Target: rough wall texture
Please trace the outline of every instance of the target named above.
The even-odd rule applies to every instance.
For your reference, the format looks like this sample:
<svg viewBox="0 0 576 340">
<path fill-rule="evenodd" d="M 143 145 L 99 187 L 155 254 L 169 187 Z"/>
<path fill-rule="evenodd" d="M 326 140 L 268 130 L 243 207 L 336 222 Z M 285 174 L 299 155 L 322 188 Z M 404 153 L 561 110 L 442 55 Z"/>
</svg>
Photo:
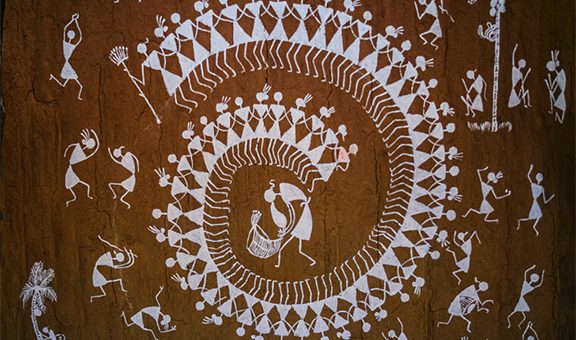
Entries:
<svg viewBox="0 0 576 340">
<path fill-rule="evenodd" d="M 428 339 L 574 338 L 574 2 L 569 0 L 333 1 L 210 2 L 133 0 L 87 2 L 7 1 L 2 48 L 2 80 L 6 110 L 2 155 L 0 336 L 7 339 L 34 338 L 104 339 L 156 337 L 177 339 L 253 337 L 405 338 Z"/>
</svg>

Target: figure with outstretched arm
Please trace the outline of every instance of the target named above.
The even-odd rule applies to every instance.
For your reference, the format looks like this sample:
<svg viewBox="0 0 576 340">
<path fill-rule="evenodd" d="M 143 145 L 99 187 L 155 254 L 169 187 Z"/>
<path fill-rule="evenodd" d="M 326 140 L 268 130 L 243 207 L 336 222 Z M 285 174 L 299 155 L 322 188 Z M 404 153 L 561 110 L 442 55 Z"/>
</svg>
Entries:
<svg viewBox="0 0 576 340">
<path fill-rule="evenodd" d="M 99 148 L 100 144 L 97 135 L 94 130 L 84 129 L 81 133 L 82 140 L 78 143 L 71 144 L 64 150 L 64 157 L 67 157 L 68 151 L 72 149 L 69 160 L 69 164 L 65 176 L 65 187 L 72 193 L 73 197 L 72 199 L 66 202 L 66 206 L 77 199 L 77 197 L 73 189 L 79 184 L 84 185 L 87 189 L 87 196 L 90 200 L 94 198 L 90 196 L 90 185 L 80 179 L 73 169 L 73 165 L 79 164 L 95 155 Z M 94 150 L 88 154 L 85 153 L 89 150 Z"/>
<path fill-rule="evenodd" d="M 96 262 L 93 268 L 92 283 L 95 288 L 99 288 L 102 294 L 94 295 L 89 298 L 91 303 L 95 298 L 99 298 L 107 296 L 104 286 L 108 285 L 110 283 L 118 282 L 122 291 L 127 292 L 123 285 L 123 281 L 122 278 L 113 279 L 109 279 L 104 276 L 101 271 L 101 267 L 107 267 L 111 269 L 124 269 L 129 268 L 134 264 L 136 256 L 131 250 L 126 248 L 122 249 L 115 245 L 107 241 L 98 235 L 99 240 L 112 249 L 101 255 Z"/>
<path fill-rule="evenodd" d="M 475 209 L 471 208 L 468 211 L 463 217 L 467 217 L 471 212 L 477 213 L 479 215 L 484 215 L 484 221 L 487 222 L 497 223 L 500 220 L 496 219 L 489 219 L 490 216 L 494 209 L 488 200 L 488 196 L 491 194 L 496 200 L 502 199 L 511 195 L 511 191 L 506 188 L 503 195 L 499 196 L 494 192 L 494 187 L 503 176 L 502 172 L 500 170 L 498 173 L 490 172 L 486 177 L 486 182 L 484 179 L 482 173 L 488 169 L 486 166 L 485 168 L 477 170 L 478 177 L 481 185 L 482 197 L 482 201 L 480 205 L 479 209 Z"/>
<path fill-rule="evenodd" d="M 117 196 L 114 187 L 120 187 L 125 190 L 124 194 L 120 197 L 120 201 L 125 204 L 130 208 L 130 204 L 123 199 L 130 193 L 133 192 L 136 184 L 136 178 L 135 174 L 139 171 L 139 162 L 137 157 L 132 153 L 128 151 L 123 152 L 124 146 L 120 146 L 113 151 L 108 147 L 108 152 L 112 160 L 130 172 L 131 175 L 123 181 L 118 183 L 109 183 L 108 185 L 113 194 L 114 200 Z"/>
<path fill-rule="evenodd" d="M 548 204 L 554 197 L 554 194 L 547 198 L 546 196 L 544 187 L 541 184 L 543 180 L 543 176 L 542 173 L 538 173 L 535 177 L 534 181 L 531 175 L 533 168 L 533 164 L 531 164 L 528 174 L 528 179 L 531 185 L 531 189 L 533 200 L 532 206 L 528 215 L 528 217 L 519 219 L 517 225 L 517 230 L 520 229 L 521 222 L 534 221 L 533 228 L 538 237 L 539 233 L 536 227 L 543 215 L 542 208 L 538 200 L 541 196 L 543 200 L 544 204 Z"/>
<path fill-rule="evenodd" d="M 72 15 L 71 19 L 64 28 L 63 33 L 63 46 L 64 64 L 60 73 L 61 82 L 57 77 L 52 74 L 50 76 L 50 80 L 56 81 L 61 87 L 65 87 L 70 80 L 75 81 L 79 86 L 78 100 L 82 100 L 81 95 L 83 87 L 76 72 L 70 64 L 70 60 L 73 53 L 82 40 L 82 33 L 78 23 L 79 15 L 80 14 L 76 13 Z"/>
<path fill-rule="evenodd" d="M 170 326 L 171 318 L 170 314 L 166 314 L 161 311 L 161 305 L 159 301 L 159 297 L 165 287 L 161 286 L 158 292 L 155 297 L 155 300 L 157 304 L 156 306 L 152 306 L 146 307 L 142 309 L 138 312 L 130 317 L 130 323 L 127 319 L 124 310 L 121 314 L 121 318 L 122 317 L 127 327 L 132 327 L 130 326 L 135 325 L 143 330 L 151 333 L 154 339 L 159 340 L 155 333 L 151 328 L 147 328 L 144 322 L 144 316 L 147 316 L 147 319 L 151 318 L 155 321 L 155 325 L 157 329 L 160 333 L 167 333 L 172 332 L 176 330 L 176 326 Z"/>
<path fill-rule="evenodd" d="M 537 265 L 533 265 L 526 270 L 524 274 L 524 279 L 521 290 L 519 299 L 513 311 L 509 314 L 507 318 L 508 324 L 508 328 L 512 327 L 511 326 L 511 317 L 516 313 L 521 313 L 523 317 L 517 327 L 521 328 L 521 324 L 526 320 L 526 313 L 530 311 L 530 308 L 527 301 L 525 297 L 543 284 L 545 270 L 542 270 L 541 276 L 536 273 L 530 274 L 534 269 Z"/>
</svg>

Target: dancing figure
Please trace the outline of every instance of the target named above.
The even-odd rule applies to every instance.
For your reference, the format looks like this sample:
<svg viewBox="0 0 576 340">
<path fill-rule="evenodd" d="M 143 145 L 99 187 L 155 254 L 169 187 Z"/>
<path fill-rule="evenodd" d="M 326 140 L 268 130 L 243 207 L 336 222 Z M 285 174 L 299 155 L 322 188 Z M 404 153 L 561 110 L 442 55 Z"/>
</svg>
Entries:
<svg viewBox="0 0 576 340">
<path fill-rule="evenodd" d="M 124 310 L 121 314 L 121 318 L 122 317 L 127 327 L 135 325 L 145 331 L 151 333 L 154 339 L 159 340 L 155 333 L 153 329 L 147 328 L 144 322 L 144 316 L 152 318 L 155 322 L 157 330 L 161 333 L 167 333 L 172 332 L 176 330 L 176 326 L 170 326 L 171 318 L 170 314 L 166 314 L 161 311 L 161 305 L 159 301 L 159 297 L 164 288 L 162 285 L 155 297 L 155 301 L 157 302 L 157 306 L 152 306 L 146 307 L 142 309 L 138 312 L 130 317 L 130 323 L 127 319 Z"/>
<path fill-rule="evenodd" d="M 554 194 L 547 198 L 546 199 L 545 190 L 541 183 L 543 179 L 543 175 L 540 173 L 537 174 L 534 181 L 531 176 L 531 173 L 533 169 L 533 164 L 531 164 L 528 174 L 528 178 L 531 184 L 531 189 L 533 200 L 532 206 L 528 215 L 528 217 L 519 219 L 517 225 L 517 230 L 519 230 L 521 222 L 534 221 L 533 228 L 537 236 L 539 236 L 539 233 L 536 227 L 538 223 L 543 216 L 542 209 L 538 200 L 542 195 L 543 203 L 547 204 L 554 198 L 555 194 Z"/>
<path fill-rule="evenodd" d="M 101 241 L 113 249 L 101 255 L 96 262 L 93 269 L 92 282 L 93 286 L 101 290 L 102 294 L 98 295 L 94 295 L 90 297 L 90 303 L 96 298 L 104 297 L 108 294 L 106 292 L 103 287 L 110 283 L 118 282 L 122 291 L 127 292 L 124 287 L 122 278 L 112 279 L 106 278 L 101 272 L 101 267 L 107 267 L 113 269 L 122 269 L 129 268 L 134 264 L 136 256 L 131 250 L 126 248 L 122 249 L 98 236 Z"/>
<path fill-rule="evenodd" d="M 453 244 L 457 246 L 461 249 L 465 256 L 459 260 L 456 254 L 456 252 L 450 249 L 450 245 L 446 250 L 452 253 L 455 261 L 455 265 L 459 268 L 452 273 L 458 281 L 458 285 L 460 285 L 461 281 L 460 277 L 456 274 L 461 273 L 468 273 L 470 267 L 470 263 L 472 252 L 472 241 L 475 237 L 480 245 L 481 242 L 476 231 L 475 231 L 466 239 L 467 232 L 454 233 Z"/>
<path fill-rule="evenodd" d="M 127 205 L 130 210 L 131 205 L 123 199 L 130 193 L 133 192 L 136 184 L 136 178 L 135 174 L 139 171 L 139 162 L 137 157 L 133 153 L 126 151 L 123 155 L 122 150 L 125 146 L 120 146 L 112 152 L 110 148 L 108 148 L 109 155 L 114 162 L 120 165 L 130 172 L 131 174 L 128 178 L 123 181 L 119 183 L 109 183 L 108 185 L 113 194 L 113 198 L 116 199 L 117 195 L 113 187 L 118 186 L 125 190 L 124 194 L 120 197 L 120 201 Z"/>
<path fill-rule="evenodd" d="M 511 92 L 509 98 L 508 107 L 513 108 L 517 106 L 522 103 L 525 108 L 531 107 L 530 100 L 530 96 L 529 92 L 525 87 L 525 83 L 527 78 L 531 71 L 531 68 L 524 72 L 524 70 L 526 67 L 526 59 L 521 59 L 516 62 L 516 57 L 515 57 L 518 46 L 517 43 L 513 51 L 512 60 L 512 85 Z"/>
<path fill-rule="evenodd" d="M 547 62 L 546 67 L 549 73 L 545 82 L 549 92 L 550 104 L 550 109 L 549 113 L 555 115 L 555 119 L 559 121 L 562 125 L 567 107 L 565 91 L 566 91 L 566 87 L 567 77 L 564 69 L 560 68 L 559 51 L 556 50 L 551 52 L 551 60 Z"/>
<path fill-rule="evenodd" d="M 467 322 L 467 330 L 470 334 L 471 321 L 466 316 L 475 310 L 489 312 L 489 309 L 483 306 L 487 303 L 493 303 L 493 300 L 488 300 L 482 301 L 478 294 L 481 292 L 486 292 L 489 286 L 486 282 L 481 282 L 475 278 L 475 283 L 466 288 L 454 298 L 448 309 L 450 316 L 446 322 L 441 321 L 437 323 L 437 328 L 441 325 L 449 325 L 454 316 L 460 317 L 460 318 Z"/>
<path fill-rule="evenodd" d="M 60 75 L 61 81 L 51 73 L 50 80 L 56 81 L 61 87 L 65 87 L 70 80 L 75 81 L 79 86 L 78 99 L 82 101 L 81 95 L 83 87 L 76 72 L 70 64 L 70 60 L 73 53 L 82 40 L 82 33 L 79 24 L 78 25 L 79 13 L 73 14 L 71 19 L 64 28 L 63 33 L 63 46 L 64 64 L 61 70 Z"/>
<path fill-rule="evenodd" d="M 467 217 L 471 212 L 477 213 L 479 215 L 484 215 L 484 222 L 498 223 L 499 219 L 489 219 L 491 213 L 494 212 L 494 209 L 488 200 L 488 196 L 491 194 L 497 200 L 502 199 L 511 195 L 511 191 L 505 188 L 505 193 L 499 197 L 494 191 L 494 187 L 503 176 L 502 172 L 500 171 L 497 173 L 490 172 L 486 177 L 486 181 L 483 179 L 482 172 L 487 170 L 489 168 L 485 166 L 485 168 L 477 170 L 477 173 L 480 181 L 482 194 L 482 201 L 478 210 L 470 208 L 468 211 L 463 217 Z"/>
<path fill-rule="evenodd" d="M 84 129 L 81 133 L 82 139 L 80 143 L 74 143 L 69 145 L 64 152 L 64 157 L 66 157 L 68 150 L 72 148 L 69 161 L 69 165 L 66 172 L 65 179 L 65 187 L 72 193 L 73 198 L 65 203 L 67 207 L 71 202 L 75 201 L 77 197 L 73 189 L 79 184 L 86 186 L 87 190 L 87 196 L 90 200 L 94 198 L 90 196 L 90 185 L 80 179 L 73 169 L 73 165 L 79 164 L 95 155 L 99 148 L 99 142 L 98 137 L 94 130 Z M 94 150 L 87 155 L 86 150 Z"/>
<path fill-rule="evenodd" d="M 508 322 L 508 328 L 512 327 L 511 326 L 511 318 L 514 314 L 518 313 L 522 314 L 522 319 L 518 325 L 519 328 L 521 328 L 521 324 L 525 321 L 526 317 L 526 313 L 530 311 L 530 308 L 527 302 L 525 297 L 543 284 L 544 275 L 545 271 L 542 270 L 541 276 L 536 273 L 532 273 L 528 279 L 528 274 L 537 266 L 533 265 L 525 271 L 524 276 L 524 281 L 522 285 L 520 296 L 516 305 L 513 311 L 509 314 L 507 318 Z"/>
<path fill-rule="evenodd" d="M 485 80 L 480 74 L 476 74 L 476 70 L 469 70 L 466 74 L 467 78 L 472 81 L 469 87 L 466 83 L 463 78 L 462 82 L 466 91 L 466 95 L 460 97 L 466 106 L 467 111 L 466 116 L 471 115 L 473 119 L 477 112 L 484 112 L 484 100 L 486 100 L 486 89 L 487 85 Z"/>
</svg>

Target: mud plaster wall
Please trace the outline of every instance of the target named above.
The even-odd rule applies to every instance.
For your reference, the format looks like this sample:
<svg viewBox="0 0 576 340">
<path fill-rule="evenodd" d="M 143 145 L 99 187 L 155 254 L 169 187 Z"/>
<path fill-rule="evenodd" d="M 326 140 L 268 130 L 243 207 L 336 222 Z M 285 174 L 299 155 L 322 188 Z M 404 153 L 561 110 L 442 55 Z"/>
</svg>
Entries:
<svg viewBox="0 0 576 340">
<path fill-rule="evenodd" d="M 223 317 L 222 325 L 204 325 L 202 320 L 222 313 L 206 301 L 200 311 L 196 303 L 205 299 L 198 290 L 184 289 L 170 277 L 176 274 L 186 277 L 188 271 L 166 265 L 166 259 L 174 256 L 175 248 L 157 241 L 149 226 L 170 229 L 169 220 L 152 217 L 153 208 L 165 211 L 172 198 L 169 187 L 161 187 L 155 169 L 163 166 L 173 177 L 179 174 L 167 156 L 187 154 L 187 142 L 181 134 L 192 121 L 196 135 L 202 136 L 202 115 L 210 122 L 219 117 L 215 106 L 228 96 L 230 110 L 236 110 L 235 98 L 239 96 L 250 106 L 257 103 L 256 95 L 268 83 L 271 88 L 266 104 L 274 104 L 274 92 L 282 92 L 282 105 L 295 108 L 297 99 L 311 93 L 312 99 L 303 110 L 307 116 L 318 113 L 321 107 L 334 107 L 336 112 L 323 122 L 335 132 L 342 123 L 348 131 L 342 146 L 358 145 L 347 171 L 336 171 L 327 182 L 319 180 L 311 194 L 290 170 L 266 164 L 242 167 L 235 174 L 229 190 L 229 244 L 236 259 L 251 272 L 278 282 L 310 279 L 326 274 L 353 257 L 372 236 L 383 242 L 380 251 L 390 246 L 384 234 L 372 234 L 384 210 L 395 203 L 388 201 L 392 184 L 389 149 L 362 104 L 334 84 L 300 72 L 270 68 L 241 73 L 218 84 L 206 97 L 185 93 L 200 103 L 188 113 L 167 94 L 160 72 L 147 71 L 144 94 L 163 121 L 159 126 L 128 75 L 108 58 L 113 46 L 128 46 L 127 68 L 138 77 L 144 57 L 137 52 L 137 44 L 149 39 L 148 52 L 158 48 L 157 15 L 164 17 L 170 34 L 176 25 L 169 18 L 177 11 L 183 20 L 199 16 L 192 1 L 88 1 L 7 1 L 3 25 L 2 80 L 6 110 L 2 148 L 0 335 L 9 340 L 34 338 L 29 303 L 24 305 L 19 295 L 35 262 L 40 261 L 57 273 L 50 285 L 58 295 L 57 302 L 46 301 L 47 311 L 36 319 L 41 329 L 45 325 L 71 339 L 143 338 L 146 334 L 136 326 L 126 327 L 120 313 L 130 316 L 152 304 L 160 286 L 166 287 L 160 296 L 162 311 L 171 315 L 175 331 L 156 336 L 167 339 L 237 338 L 238 316 Z M 367 294 L 358 290 L 354 303 L 339 299 L 336 309 L 350 323 L 340 328 L 329 327 L 324 335 L 335 338 L 349 332 L 353 338 L 379 338 L 393 330 L 400 336 L 400 319 L 406 337 L 420 339 L 451 338 L 494 339 L 523 337 L 528 320 L 541 339 L 574 338 L 574 3 L 570 1 L 508 1 L 501 17 L 501 47 L 498 118 L 513 125 L 495 132 L 470 131 L 469 125 L 491 119 L 494 45 L 477 34 L 478 26 L 492 20 L 489 1 L 479 0 L 472 5 L 463 0 L 443 2 L 450 15 L 439 14 L 443 34 L 436 50 L 418 36 L 434 24 L 429 15 L 419 20 L 412 1 L 365 1 L 350 14 L 361 22 L 364 11 L 372 12 L 372 33 L 385 33 L 387 26 L 404 27 L 403 35 L 390 41 L 398 50 L 405 39 L 413 43 L 403 56 L 413 63 L 419 55 L 434 62 L 417 76 L 423 80 L 438 79 L 424 103 L 416 102 L 406 110 L 418 115 L 432 104 L 446 102 L 454 109 L 454 115 L 439 116 L 435 124 L 455 124 L 455 132 L 443 134 L 440 145 L 457 147 L 464 157 L 460 162 L 443 157 L 435 170 L 445 190 L 428 183 L 427 187 L 445 191 L 457 186 L 462 201 L 441 199 L 442 213 L 453 210 L 456 219 L 414 217 L 422 227 L 438 227 L 424 241 L 440 258 L 427 255 L 403 264 L 415 273 L 405 275 L 402 292 L 387 297 L 385 302 L 367 313 L 354 322 L 350 313 Z M 297 239 L 285 246 L 280 268 L 275 267 L 277 256 L 261 260 L 246 249 L 253 209 L 264 212 L 260 225 L 272 239 L 277 231 L 264 195 L 271 181 L 296 184 L 309 196 L 313 225 L 310 240 L 303 241 L 303 250 L 317 262 L 314 266 L 298 252 Z M 95 156 L 73 167 L 77 176 L 90 185 L 92 201 L 81 184 L 73 188 L 79 199 L 65 206 L 72 197 L 64 182 L 70 159 L 62 156 L 68 145 L 79 142 L 86 127 L 98 134 L 100 146 Z M 121 278 L 127 293 L 115 282 L 104 286 L 107 296 L 89 302 L 100 290 L 93 285 L 93 269 L 98 257 L 112 249 L 99 240 L 98 236 L 138 255 L 132 268 L 100 270 L 107 279 Z M 82 100 L 78 100 L 78 85 L 72 80 L 62 89 L 49 75 L 58 76 L 63 66 L 63 28 L 77 12 L 83 38 L 69 60 L 83 87 Z M 567 75 L 565 120 L 562 125 L 551 115 L 546 66 L 553 50 L 559 50 L 560 65 Z M 110 159 L 107 149 L 121 146 L 138 157 L 140 166 L 134 191 L 125 196 L 131 208 L 113 197 L 108 183 L 124 181 L 131 174 Z M 458 315 L 446 326 L 437 323 L 448 319 L 451 302 L 469 286 L 479 287 L 474 278 L 488 284 L 488 290 L 478 293 L 489 312 L 475 310 L 464 316 L 471 321 L 470 333 Z M 494 188 L 498 196 L 510 189 L 511 196 L 498 200 L 488 197 L 496 223 L 489 223 L 475 213 L 462 217 L 471 208 L 477 209 L 483 199 L 477 169 L 504 173 Z M 517 43 L 517 58 L 524 58 L 531 71 L 524 84 L 531 97 L 531 107 L 507 107 L 511 88 L 512 54 Z M 530 220 L 517 229 L 518 219 L 529 216 L 533 198 L 527 174 L 531 164 L 544 178 L 542 185 L 553 198 L 546 206 L 539 198 L 543 213 L 536 236 Z M 467 70 L 475 70 L 487 80 L 484 110 L 473 118 L 466 113 L 464 84 Z M 510 329 L 505 318 L 516 308 L 526 270 L 534 265 L 538 274 L 545 270 L 542 286 L 527 295 L 527 319 L 519 329 L 520 313 L 514 314 Z M 476 232 L 482 243 L 473 240 L 469 270 L 459 274 L 461 285 L 452 273 L 459 268 L 451 251 L 461 260 L 466 254 L 453 241 L 455 232 Z M 398 258 L 412 259 L 411 247 L 397 247 Z M 202 205 L 187 196 L 181 203 L 190 211 Z M 425 279 L 419 296 L 414 292 L 416 277 Z M 403 87 L 402 94 L 417 93 L 419 84 Z M 186 231 L 196 229 L 184 216 L 179 222 Z M 232 67 L 240 69 L 233 51 L 226 53 Z M 286 31 L 295 32 L 299 22 L 286 20 Z M 291 56 L 290 43 L 284 43 L 278 53 Z M 233 42 L 232 23 L 221 34 Z M 330 7 L 346 12 L 344 3 L 334 0 Z M 361 60 L 372 50 L 364 43 L 359 52 Z M 259 334 L 254 325 L 246 325 L 246 336 Z M 223 5 L 210 0 L 209 9 L 219 12 Z M 422 239 L 422 230 L 407 238 L 415 243 Z M 460 169 L 456 177 L 445 173 L 455 164 Z M 316 314 L 309 309 L 304 320 L 310 325 Z M 355 279 L 369 270 L 349 269 Z M 443 229 L 451 246 L 438 242 Z M 293 309 L 286 318 L 295 322 L 299 317 Z M 370 284 L 388 290 L 390 286 L 370 280 Z M 268 317 L 278 321 L 280 313 L 274 309 Z M 275 57 L 267 50 L 265 58 L 271 65 Z M 243 311 L 249 302 L 240 301 L 236 308 Z M 347 47 L 355 38 L 350 35 L 343 38 Z M 384 310 L 387 316 L 379 321 L 374 316 Z M 264 312 L 262 306 L 253 308 L 254 316 Z M 295 215 L 302 214 L 303 204 L 295 206 Z M 154 321 L 146 316 L 144 323 L 154 328 Z M 301 60 L 291 66 L 303 68 L 307 65 Z M 406 176 L 414 180 L 414 164 Z M 387 267 L 388 278 L 399 275 Z M 392 62 L 381 58 L 378 68 Z M 319 27 L 310 24 L 306 29 L 311 33 Z M 323 3 L 305 1 L 315 8 Z M 334 29 L 327 29 L 327 37 L 334 36 Z M 208 37 L 198 41 L 209 47 Z M 439 206 L 422 199 L 423 205 Z M 207 278 L 203 284 L 218 285 Z M 218 292 L 227 299 L 231 292 Z M 317 135 L 311 144 L 321 144 Z M 288 217 L 287 205 L 280 211 Z M 264 290 L 258 299 L 268 299 Z M 268 31 L 272 22 L 263 20 Z M 409 294 L 407 303 L 399 296 Z M 371 324 L 367 333 L 362 323 Z M 298 140 L 307 134 L 301 129 Z"/>
</svg>

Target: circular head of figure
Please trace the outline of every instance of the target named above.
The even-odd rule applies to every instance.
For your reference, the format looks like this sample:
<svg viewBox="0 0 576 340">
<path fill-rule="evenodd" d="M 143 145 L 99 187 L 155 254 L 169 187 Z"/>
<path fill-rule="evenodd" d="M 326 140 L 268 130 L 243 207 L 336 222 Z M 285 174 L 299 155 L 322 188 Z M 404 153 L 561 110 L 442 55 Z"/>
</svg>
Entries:
<svg viewBox="0 0 576 340">
<path fill-rule="evenodd" d="M 413 282 L 413 286 L 416 287 L 422 287 L 424 286 L 425 282 L 424 278 L 420 277 L 417 277 L 415 281 Z"/>
<path fill-rule="evenodd" d="M 464 232 L 460 232 L 457 234 L 457 238 L 462 241 L 464 241 L 465 234 Z"/>
<path fill-rule="evenodd" d="M 186 290 L 188 289 L 188 285 L 183 279 L 180 283 L 180 286 L 182 290 Z"/>
<path fill-rule="evenodd" d="M 155 219 L 159 219 L 162 215 L 161 210 L 156 208 L 152 211 L 152 215 Z"/>
<path fill-rule="evenodd" d="M 437 79 L 433 79 L 435 78 L 431 79 L 430 79 L 429 83 L 429 87 L 432 88 L 437 88 L 435 87 L 439 84 L 438 83 Z"/>
<path fill-rule="evenodd" d="M 439 251 L 435 250 L 430 253 L 430 254 L 432 258 L 432 259 L 436 260 L 439 259 L 440 255 Z"/>
<path fill-rule="evenodd" d="M 387 317 L 387 315 L 388 315 L 386 310 L 381 310 L 380 312 L 376 312 L 375 315 L 376 316 L 380 316 L 381 319 L 383 319 Z"/>
<path fill-rule="evenodd" d="M 170 257 L 166 259 L 165 263 L 168 268 L 172 268 L 176 264 L 176 260 L 174 258 Z"/>
<path fill-rule="evenodd" d="M 357 144 L 351 144 L 349 148 L 349 153 L 355 155 L 356 155 L 359 149 L 358 148 Z"/>
<path fill-rule="evenodd" d="M 91 149 L 95 147 L 95 140 L 92 138 L 90 138 L 88 139 L 83 142 L 85 146 L 89 149 Z"/>
<path fill-rule="evenodd" d="M 458 175 L 460 170 L 458 166 L 455 165 L 450 168 L 449 173 L 452 177 L 454 177 Z"/>
<path fill-rule="evenodd" d="M 206 125 L 207 123 L 207 118 L 206 116 L 202 116 L 200 119 L 200 123 L 203 125 Z"/>
<path fill-rule="evenodd" d="M 124 253 L 120 252 L 115 254 L 115 260 L 122 262 L 123 262 L 125 258 Z"/>
<path fill-rule="evenodd" d="M 446 130 L 444 130 L 448 133 L 453 133 L 455 131 L 456 127 L 457 126 L 453 123 L 448 123 L 446 126 Z"/>
<path fill-rule="evenodd" d="M 535 340 L 534 336 L 530 335 L 527 337 L 527 340 Z"/>
<path fill-rule="evenodd" d="M 438 238 L 441 239 L 446 239 L 447 235 L 448 234 L 446 230 L 441 230 L 438 235 Z"/>
<path fill-rule="evenodd" d="M 496 175 L 492 172 L 490 172 L 487 177 L 489 181 L 497 183 L 496 182 L 498 181 Z"/>
<path fill-rule="evenodd" d="M 185 130 L 184 130 L 181 135 L 183 139 L 189 139 L 194 135 L 194 131 L 192 130 L 187 130 L 189 129 Z"/>
<path fill-rule="evenodd" d="M 223 318 L 217 315 L 212 315 L 212 319 L 215 325 L 221 325 L 223 320 L 221 319 Z"/>
<path fill-rule="evenodd" d="M 411 47 L 411 42 L 408 40 L 406 40 L 402 42 L 401 46 L 402 50 L 406 51 L 410 50 L 412 46 Z"/>
<path fill-rule="evenodd" d="M 47 326 L 45 326 L 44 328 L 43 326 L 42 332 L 45 333 L 49 333 L 49 330 Z"/>
<path fill-rule="evenodd" d="M 396 28 L 394 26 L 390 25 L 386 27 L 385 30 L 386 35 L 388 35 L 394 37 L 394 38 L 397 37 Z"/>
<path fill-rule="evenodd" d="M 146 43 L 139 43 L 137 46 L 137 52 L 141 54 L 145 54 L 147 51 L 147 47 Z"/>
<path fill-rule="evenodd" d="M 400 297 L 402 302 L 406 303 L 407 302 L 409 301 L 410 297 L 407 293 L 402 293 Z"/>
<path fill-rule="evenodd" d="M 205 306 L 205 305 L 202 301 L 198 301 L 195 305 L 195 307 L 197 311 L 201 311 L 204 310 Z"/>
<path fill-rule="evenodd" d="M 264 194 L 264 198 L 266 202 L 271 203 L 275 201 L 276 194 L 275 193 L 273 190 L 274 189 L 269 188 L 271 189 L 266 190 Z"/>
<path fill-rule="evenodd" d="M 537 282 L 540 278 L 538 274 L 534 273 L 532 275 L 531 273 L 530 279 L 532 283 L 535 282 Z"/>
<path fill-rule="evenodd" d="M 369 332 L 371 328 L 371 324 L 366 322 L 367 323 L 363 323 L 362 328 L 362 329 L 364 333 L 368 333 Z"/>
<path fill-rule="evenodd" d="M 234 102 L 235 102 L 236 105 L 239 106 L 239 107 L 243 105 L 243 101 L 242 97 L 236 97 Z"/>
<path fill-rule="evenodd" d="M 229 0 L 219 0 L 220 4 L 226 6 L 228 1 Z"/>
<path fill-rule="evenodd" d="M 194 9 L 198 12 L 202 12 L 204 8 L 204 5 L 202 1 L 196 1 L 194 4 Z"/>
<path fill-rule="evenodd" d="M 536 179 L 538 183 L 542 182 L 543 178 L 543 177 L 542 173 L 537 173 L 536 178 Z"/>
<path fill-rule="evenodd" d="M 179 13 L 173 13 L 171 16 L 171 20 L 173 24 L 176 24 L 180 22 L 180 17 Z"/>
<path fill-rule="evenodd" d="M 281 92 L 275 92 L 273 97 L 276 102 L 280 102 L 283 98 L 283 96 Z"/>
<path fill-rule="evenodd" d="M 167 158 L 168 162 L 172 164 L 177 162 L 177 158 L 175 154 L 169 154 Z"/>
<path fill-rule="evenodd" d="M 156 27 L 154 30 L 154 35 L 158 38 L 162 38 L 164 35 L 164 31 L 163 27 Z"/>
<path fill-rule="evenodd" d="M 323 106 L 322 106 L 319 111 L 319 112 L 322 117 L 326 117 L 329 118 L 331 116 L 331 112 L 327 107 Z"/>
<path fill-rule="evenodd" d="M 120 147 L 116 148 L 113 152 L 113 155 L 117 158 L 122 156 L 122 147 Z"/>
<path fill-rule="evenodd" d="M 450 221 L 454 221 L 456 217 L 456 214 L 454 210 L 448 210 L 446 213 L 446 218 Z"/>
<path fill-rule="evenodd" d="M 417 56 L 415 60 L 416 66 L 421 68 L 424 69 L 426 65 L 426 59 L 422 56 Z"/>
<path fill-rule="evenodd" d="M 546 68 L 550 71 L 554 71 L 556 69 L 556 65 L 553 61 L 549 61 L 548 63 L 547 61 Z"/>
<path fill-rule="evenodd" d="M 239 327 L 238 329 L 237 327 L 236 333 L 239 337 L 243 337 L 245 334 L 245 329 L 243 327 Z"/>
<path fill-rule="evenodd" d="M 159 183 L 160 187 L 165 187 L 169 184 L 168 180 L 170 179 L 170 175 L 167 174 L 161 177 L 160 176 Z"/>
<path fill-rule="evenodd" d="M 472 79 L 473 79 L 475 75 L 475 71 L 471 70 L 468 70 L 466 74 L 467 78 Z"/>
<path fill-rule="evenodd" d="M 522 59 L 520 59 L 519 62 L 519 66 L 520 68 L 524 68 L 526 65 L 526 60 Z"/>
<path fill-rule="evenodd" d="M 69 38 L 70 40 L 74 39 L 76 35 L 74 31 L 73 30 L 69 30 L 67 33 L 68 40 Z"/>
<path fill-rule="evenodd" d="M 340 124 L 338 128 L 338 132 L 343 136 L 347 136 L 347 129 L 345 125 L 344 124 Z"/>
<path fill-rule="evenodd" d="M 160 232 L 156 234 L 156 240 L 160 243 L 164 242 L 167 238 L 164 234 L 164 228 L 162 228 Z"/>
<path fill-rule="evenodd" d="M 485 290 L 486 292 L 488 288 L 488 284 L 485 282 L 480 282 L 479 285 L 479 291 L 484 292 Z"/>
<path fill-rule="evenodd" d="M 171 321 L 171 316 L 168 314 L 164 314 L 162 320 L 162 325 L 168 326 Z"/>
<path fill-rule="evenodd" d="M 365 11 L 363 14 L 363 18 L 365 21 L 369 21 L 372 20 L 372 15 L 370 11 Z"/>
<path fill-rule="evenodd" d="M 390 330 L 388 333 L 388 337 L 394 338 L 396 337 L 396 333 L 395 330 Z"/>
</svg>

